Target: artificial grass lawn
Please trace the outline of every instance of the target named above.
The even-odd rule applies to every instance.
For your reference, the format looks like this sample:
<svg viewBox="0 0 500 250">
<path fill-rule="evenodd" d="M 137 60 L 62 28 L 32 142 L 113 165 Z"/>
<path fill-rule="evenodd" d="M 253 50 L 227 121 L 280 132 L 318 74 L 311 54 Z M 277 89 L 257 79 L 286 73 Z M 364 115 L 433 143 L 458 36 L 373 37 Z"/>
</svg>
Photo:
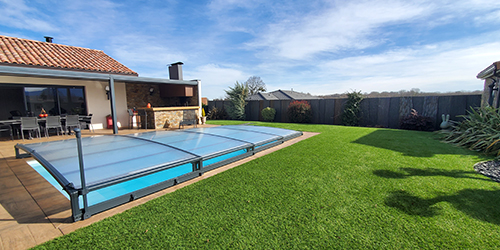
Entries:
<svg viewBox="0 0 500 250">
<path fill-rule="evenodd" d="M 467 150 L 439 142 L 433 133 L 371 128 L 348 127 L 325 125 L 306 125 L 256 122 L 255 124 L 322 133 L 313 137 L 181 189 L 67 235 L 38 246 L 38 248 L 63 249 L 96 248 L 108 249 L 137 248 L 145 249 L 190 248 L 247 248 L 270 249 L 311 248 L 317 249 L 340 248 L 389 248 L 393 249 L 410 248 L 422 249 L 445 248 L 449 249 L 464 248 L 486 249 L 500 246 L 500 213 L 500 185 L 473 171 L 473 164 L 486 158 Z M 211 124 L 238 124 L 234 121 L 218 121 Z"/>
</svg>

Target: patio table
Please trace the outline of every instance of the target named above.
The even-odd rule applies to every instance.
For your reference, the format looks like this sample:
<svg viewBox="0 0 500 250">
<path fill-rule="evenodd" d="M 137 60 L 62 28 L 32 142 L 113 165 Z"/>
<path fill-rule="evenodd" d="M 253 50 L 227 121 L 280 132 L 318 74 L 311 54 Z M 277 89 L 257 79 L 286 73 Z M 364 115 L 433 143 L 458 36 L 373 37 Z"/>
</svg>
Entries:
<svg viewBox="0 0 500 250">
<path fill-rule="evenodd" d="M 21 119 L 13 119 L 9 120 L 0 120 L 0 125 L 10 125 L 13 131 L 15 130 L 18 138 L 19 140 L 19 129 L 16 129 L 16 126 L 20 126 L 21 124 Z M 38 118 L 38 122 L 41 127 L 43 127 L 45 126 L 46 118 Z M 87 120 L 93 116 L 79 116 L 79 121 L 81 122 L 85 121 L 89 121 Z M 66 116 L 61 116 L 61 119 L 63 127 L 63 133 L 66 133 L 64 126 L 66 118 Z"/>
</svg>

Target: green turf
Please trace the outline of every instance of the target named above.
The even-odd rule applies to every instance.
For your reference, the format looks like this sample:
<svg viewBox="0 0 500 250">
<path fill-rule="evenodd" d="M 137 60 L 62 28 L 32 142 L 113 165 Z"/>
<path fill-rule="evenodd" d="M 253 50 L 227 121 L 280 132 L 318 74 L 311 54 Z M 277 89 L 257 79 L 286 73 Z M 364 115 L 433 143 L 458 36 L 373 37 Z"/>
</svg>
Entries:
<svg viewBox="0 0 500 250">
<path fill-rule="evenodd" d="M 333 249 L 364 249 L 368 248 L 387 249 L 486 249 L 500 247 L 500 185 L 473 171 L 473 163 L 487 159 L 470 151 L 439 142 L 433 133 L 372 128 L 254 122 L 255 124 L 322 133 L 321 134 L 168 194 L 122 213 L 39 246 L 39 248 L 62 249 L 94 248 L 99 249 L 166 249 L 173 248 L 202 249 Z M 218 121 L 211 124 L 236 124 L 242 122 Z"/>
</svg>

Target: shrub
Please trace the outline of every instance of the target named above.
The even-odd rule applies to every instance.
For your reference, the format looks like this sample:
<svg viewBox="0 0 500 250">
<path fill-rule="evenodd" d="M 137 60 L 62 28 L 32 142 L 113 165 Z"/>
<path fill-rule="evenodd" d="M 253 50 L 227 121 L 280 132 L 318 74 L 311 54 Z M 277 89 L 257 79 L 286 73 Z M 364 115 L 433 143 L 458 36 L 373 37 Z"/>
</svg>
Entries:
<svg viewBox="0 0 500 250">
<path fill-rule="evenodd" d="M 468 148 L 472 150 L 493 154 L 493 153 L 500 157 L 500 118 L 499 109 L 491 107 L 485 107 L 468 111 L 468 115 L 462 116 L 464 120 L 458 123 L 454 122 L 452 130 L 448 132 L 444 132 L 446 135 L 443 141 L 460 146 Z"/>
<path fill-rule="evenodd" d="M 310 123 L 312 120 L 312 110 L 310 104 L 306 101 L 294 101 L 289 104 L 287 111 L 288 118 L 290 122 L 295 123 Z"/>
<path fill-rule="evenodd" d="M 425 117 L 418 114 L 418 112 L 414 109 L 412 109 L 411 114 L 401 120 L 400 124 L 400 128 L 403 129 L 409 130 L 428 131 L 433 131 L 434 129 L 433 123 L 433 119 L 429 117 Z"/>
<path fill-rule="evenodd" d="M 271 122 L 273 121 L 275 117 L 276 111 L 274 108 L 267 107 L 263 109 L 262 108 L 261 114 L 264 121 Z"/>
<path fill-rule="evenodd" d="M 356 91 L 351 92 L 353 93 L 347 93 L 348 99 L 345 105 L 343 112 L 341 116 L 342 122 L 343 125 L 348 126 L 358 126 L 361 118 L 360 114 L 361 109 L 360 104 L 363 99 L 363 94 L 362 96 L 361 91 L 356 92 Z"/>
<path fill-rule="evenodd" d="M 229 117 L 234 120 L 245 120 L 245 108 L 246 104 L 245 100 L 248 95 L 248 88 L 245 84 L 241 84 L 238 82 L 236 82 L 234 87 L 229 87 L 229 90 L 226 90 L 227 98 L 230 102 L 226 107 L 228 112 Z"/>
<path fill-rule="evenodd" d="M 218 108 L 214 107 L 208 112 L 207 119 L 212 120 L 222 120 L 227 119 L 227 114 L 224 108 Z"/>
</svg>

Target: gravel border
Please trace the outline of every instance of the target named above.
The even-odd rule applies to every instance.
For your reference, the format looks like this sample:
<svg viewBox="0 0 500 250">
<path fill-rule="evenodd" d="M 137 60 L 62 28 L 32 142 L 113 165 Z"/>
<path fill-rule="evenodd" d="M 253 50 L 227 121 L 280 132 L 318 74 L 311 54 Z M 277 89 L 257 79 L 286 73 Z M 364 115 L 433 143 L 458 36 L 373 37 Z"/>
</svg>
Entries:
<svg viewBox="0 0 500 250">
<path fill-rule="evenodd" d="M 500 162 L 496 161 L 487 161 L 483 162 L 475 163 L 474 167 L 475 171 L 481 174 L 492 179 L 492 180 L 496 182 L 500 182 Z"/>
</svg>

